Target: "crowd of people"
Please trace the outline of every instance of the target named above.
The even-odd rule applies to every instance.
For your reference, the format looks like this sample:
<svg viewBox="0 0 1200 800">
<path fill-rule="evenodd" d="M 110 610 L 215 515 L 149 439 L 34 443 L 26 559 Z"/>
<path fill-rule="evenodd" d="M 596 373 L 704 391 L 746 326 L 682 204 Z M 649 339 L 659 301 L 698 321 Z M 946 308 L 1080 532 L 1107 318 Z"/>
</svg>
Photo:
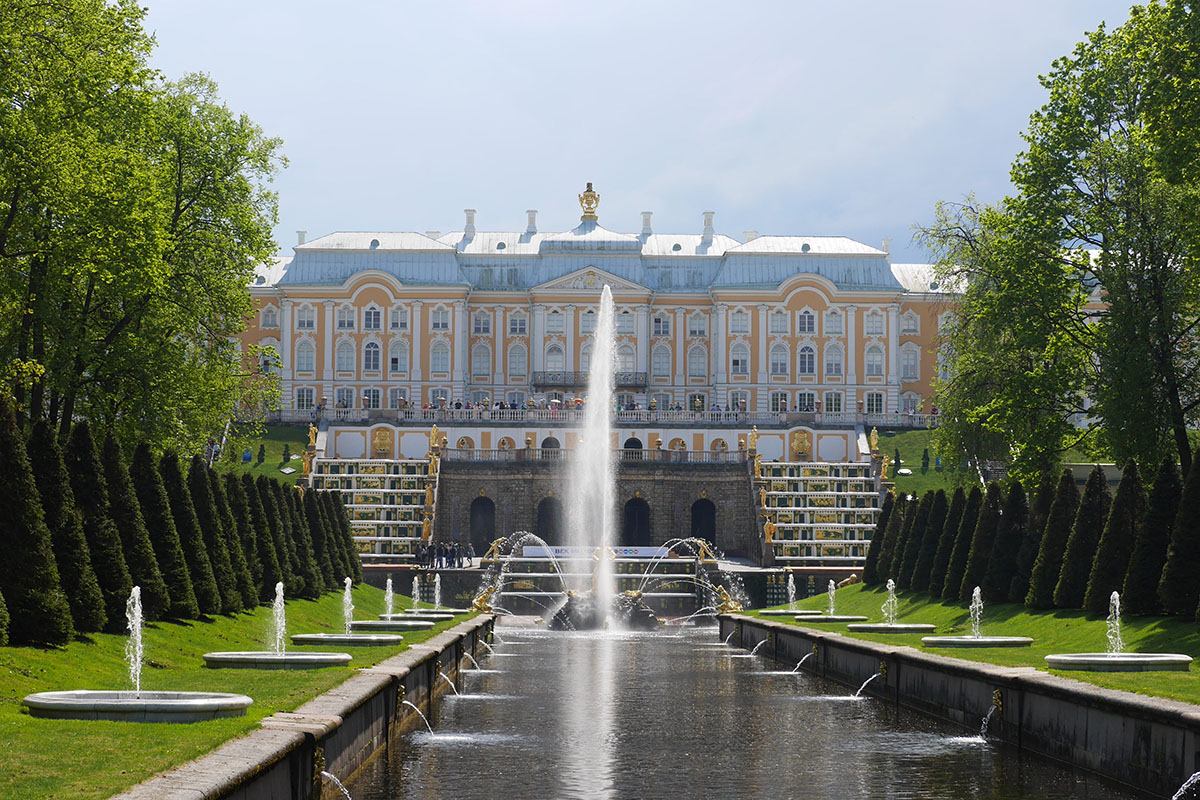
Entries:
<svg viewBox="0 0 1200 800">
<path fill-rule="evenodd" d="M 432 542 L 419 544 L 416 549 L 415 554 L 417 565 L 428 569 L 438 569 L 471 568 L 476 557 L 473 545 L 468 542 L 465 546 L 460 542 Z"/>
</svg>

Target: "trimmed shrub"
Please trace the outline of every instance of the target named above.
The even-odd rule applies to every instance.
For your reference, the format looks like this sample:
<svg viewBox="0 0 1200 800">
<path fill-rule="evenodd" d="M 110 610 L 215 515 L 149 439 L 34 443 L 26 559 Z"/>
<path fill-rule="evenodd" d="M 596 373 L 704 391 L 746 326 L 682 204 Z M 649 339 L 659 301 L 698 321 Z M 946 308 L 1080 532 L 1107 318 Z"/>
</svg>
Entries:
<svg viewBox="0 0 1200 800">
<path fill-rule="evenodd" d="M 67 643 L 75 634 L 68 598 L 61 586 L 51 541 L 24 442 L 11 407 L 0 399 L 0 470 L 4 471 L 0 485 L 0 540 L 4 545 L 3 557 L 0 561 L 0 593 L 5 599 L 4 619 L 0 619 L 0 631 L 7 631 L 6 638 L 14 645 L 38 644 L 59 645 Z"/>
<path fill-rule="evenodd" d="M 0 592 L 0 647 L 8 645 L 9 616 L 2 592 Z"/>
<path fill-rule="evenodd" d="M 1055 496 L 1048 513 L 1045 525 L 1029 580 L 1029 586 L 1024 599 L 1025 605 L 1032 609 L 1047 610 L 1055 607 L 1054 594 L 1062 569 L 1064 556 L 1072 526 L 1078 510 L 1080 495 L 1073 476 L 1070 470 L 1064 470 L 1060 478 Z"/>
<path fill-rule="evenodd" d="M 41 501 L 61 584 L 67 596 L 75 631 L 82 633 L 103 631 L 107 618 L 104 600 L 97 577 L 92 566 L 89 549 L 83 529 L 82 517 L 75 505 L 68 476 L 54 430 L 45 420 L 40 420 L 33 426 L 28 451 L 34 478 Z"/>
<path fill-rule="evenodd" d="M 317 501 L 317 493 L 314 489 L 304 492 L 303 501 L 304 513 L 312 541 L 315 563 L 321 579 L 322 591 L 332 591 L 336 586 L 336 579 L 330 552 L 325 522 L 321 513 L 320 505 Z"/>
<path fill-rule="evenodd" d="M 975 531 L 983 501 L 983 493 L 978 486 L 973 486 L 967 497 L 951 557 L 941 595 L 943 599 L 954 600 L 958 598 L 967 566 Z"/>
<path fill-rule="evenodd" d="M 1059 577 L 1053 595 L 1055 608 L 1082 609 L 1088 580 L 1098 541 L 1108 515 L 1111 498 L 1103 470 L 1097 465 L 1089 476 L 1067 542 Z"/>
<path fill-rule="evenodd" d="M 929 451 L 927 447 L 923 449 L 921 464 L 921 471 L 923 475 L 929 471 L 930 462 Z"/>
<path fill-rule="evenodd" d="M 252 525 L 257 558 L 261 566 L 261 576 L 257 587 L 260 602 L 272 603 L 275 592 L 274 585 L 282 579 L 278 557 L 259 491 L 254 479 L 247 472 L 242 477 L 242 486 Z"/>
<path fill-rule="evenodd" d="M 102 458 L 108 490 L 109 512 L 121 538 L 124 555 L 132 583 L 140 587 L 144 618 L 151 621 L 164 618 L 170 605 L 169 589 L 163 577 L 120 446 L 114 436 L 110 434 L 106 436 L 102 451 Z"/>
<path fill-rule="evenodd" d="M 898 471 L 902 464 L 901 456 L 898 447 L 894 449 L 894 453 L 893 470 Z M 892 475 L 896 474 L 894 471 Z"/>
<path fill-rule="evenodd" d="M 248 610 L 258 605 L 257 591 L 247 565 L 242 547 L 238 526 L 227 499 L 220 476 L 212 468 L 207 469 L 210 489 L 216 507 L 222 534 L 241 601 L 241 608 Z"/>
<path fill-rule="evenodd" d="M 208 466 L 202 458 L 194 454 L 189 464 L 187 480 L 193 507 L 221 601 L 221 612 L 229 614 L 242 610 L 243 604 L 226 546 L 216 504 L 212 494 L 208 474 Z"/>
<path fill-rule="evenodd" d="M 341 492 L 331 492 L 336 515 L 336 519 L 341 531 L 343 544 L 349 564 L 351 577 L 357 582 L 361 582 L 363 578 L 361 563 L 358 553 L 357 546 L 353 539 L 353 534 L 348 510 L 345 505 Z"/>
<path fill-rule="evenodd" d="M 919 502 L 914 520 L 905 543 L 905 547 L 896 586 L 902 590 L 908 590 L 911 586 L 912 577 L 915 570 L 926 532 L 934 495 L 934 491 L 928 490 Z"/>
<path fill-rule="evenodd" d="M 243 483 L 238 477 L 231 473 L 227 473 L 223 477 L 226 495 L 232 515 L 237 527 L 237 535 L 251 579 L 251 585 L 255 606 L 258 602 L 259 587 L 262 582 L 262 566 L 258 556 L 257 540 Z"/>
<path fill-rule="evenodd" d="M 260 443 L 260 446 L 258 451 L 256 460 L 258 465 L 260 465 L 264 463 L 266 457 L 265 444 Z"/>
<path fill-rule="evenodd" d="M 896 557 L 896 550 L 905 522 L 905 517 L 909 510 L 909 502 L 907 495 L 901 494 L 896 498 L 885 530 L 879 554 L 877 565 L 877 572 L 880 583 L 884 583 L 891 575 L 891 565 Z"/>
<path fill-rule="evenodd" d="M 169 451 L 161 457 L 159 464 L 160 471 L 172 515 L 188 568 L 200 613 L 205 614 L 221 614 L 222 602 L 220 590 L 217 585 L 191 496 L 177 456 L 174 452 Z"/>
<path fill-rule="evenodd" d="M 284 492 L 285 500 L 290 517 L 293 542 L 298 558 L 298 570 L 297 575 L 301 583 L 300 596 L 307 598 L 314 598 L 322 594 L 323 582 L 316 565 L 310 532 L 301 507 L 301 500 L 299 491 L 291 487 L 285 487 Z"/>
<path fill-rule="evenodd" d="M 1182 491 L 1182 479 L 1174 459 L 1168 456 L 1161 464 L 1148 497 L 1146 511 L 1138 527 L 1121 593 L 1122 608 L 1132 614 L 1159 614 L 1163 610 L 1157 591 L 1163 570 Z"/>
<path fill-rule="evenodd" d="M 163 578 L 167 586 L 170 603 L 166 611 L 166 616 L 177 619 L 193 619 L 199 617 L 200 613 L 188 565 L 176 527 L 165 488 L 148 444 L 142 443 L 136 447 L 130 466 L 130 474 L 150 540 Z"/>
<path fill-rule="evenodd" d="M 1200 581 L 1196 580 L 1200 572 L 1200 450 L 1196 452 L 1182 490 L 1177 516 L 1172 528 L 1172 536 L 1158 589 L 1159 597 L 1167 613 L 1182 616 L 1191 616 L 1200 602 Z"/>
<path fill-rule="evenodd" d="M 281 462 L 284 466 L 288 465 L 291 460 L 291 453 L 289 444 L 285 443 L 283 448 Z"/>
<path fill-rule="evenodd" d="M 929 577 L 928 590 L 931 596 L 935 598 L 941 597 L 946 576 L 966 501 L 966 494 L 961 487 L 956 487 L 950 501 L 943 526 L 940 532 L 938 544 Z"/>
<path fill-rule="evenodd" d="M 974 587 L 983 585 L 999 525 L 1004 499 L 1003 492 L 998 483 L 994 481 L 988 485 L 974 531 L 966 566 L 960 586 L 959 599 L 963 601 L 971 601 Z"/>
<path fill-rule="evenodd" d="M 321 491 L 319 500 L 323 505 L 323 511 L 326 521 L 330 551 L 336 574 L 336 583 L 340 586 L 345 577 L 352 577 L 352 571 L 346 550 L 341 540 L 340 526 L 336 518 L 337 511 L 333 499 L 335 492 L 329 491 Z"/>
<path fill-rule="evenodd" d="M 1027 489 L 1027 493 L 1030 503 L 1030 519 L 1029 530 L 1035 530 L 1039 541 L 1044 531 L 1049 514 L 1058 490 L 1058 479 L 1048 471 L 1043 473 L 1035 489 L 1031 484 Z M 1032 568 L 1033 560 L 1028 564 Z M 1036 556 L 1036 550 L 1033 555 L 1035 560 Z"/>
<path fill-rule="evenodd" d="M 304 581 L 299 572 L 300 566 L 293 533 L 293 522 L 286 501 L 285 487 L 280 481 L 272 479 L 269 484 L 274 493 L 274 498 L 280 518 L 280 528 L 288 561 L 288 570 L 292 577 L 292 583 L 290 587 L 290 593 L 295 596 L 303 594 Z"/>
<path fill-rule="evenodd" d="M 1131 460 L 1124 470 L 1096 551 L 1084 599 L 1084 607 L 1090 614 L 1103 617 L 1107 615 L 1111 593 L 1122 589 L 1124 578 L 1128 570 L 1136 533 L 1146 514 L 1146 494 L 1136 462 Z"/>
<path fill-rule="evenodd" d="M 941 539 L 948 511 L 948 501 L 944 490 L 939 489 L 934 495 L 916 564 L 910 583 L 911 590 L 924 592 L 928 590 L 933 565 Z"/>
<path fill-rule="evenodd" d="M 1046 472 L 1032 497 L 1033 501 L 1029 508 L 1023 536 L 1017 548 L 1013 572 L 1007 590 L 1007 601 L 1013 603 L 1023 603 L 1029 590 L 1030 580 L 1040 547 L 1041 540 L 1050 508 L 1053 502 L 1055 485 Z"/>
<path fill-rule="evenodd" d="M 282 519 L 277 503 L 273 481 L 265 476 L 259 476 L 255 483 L 268 527 L 269 540 L 275 553 L 281 581 L 285 584 L 285 589 L 290 594 L 296 591 L 295 579 L 291 571 Z"/>
<path fill-rule="evenodd" d="M 125 559 L 119 533 L 109 513 L 106 484 L 87 421 L 80 421 L 73 426 L 65 454 L 65 459 L 76 504 L 82 516 L 84 533 L 89 545 L 91 561 L 103 595 L 106 615 L 105 632 L 122 633 L 126 630 L 126 604 L 133 586 Z M 15 606 L 10 596 L 9 602 Z"/>
<path fill-rule="evenodd" d="M 1016 576 L 1018 555 L 1028 537 L 1029 517 L 1028 500 L 1023 486 L 1015 479 L 1010 485 L 1004 503 L 996 535 L 982 585 L 984 596 L 995 602 L 1003 602 L 1008 600 L 1011 586 Z"/>
<path fill-rule="evenodd" d="M 885 496 L 873 535 L 867 553 L 862 574 L 864 585 L 873 586 L 881 582 L 877 570 L 880 552 L 889 519 L 895 504 L 895 497 L 893 492 L 889 491 Z"/>
</svg>

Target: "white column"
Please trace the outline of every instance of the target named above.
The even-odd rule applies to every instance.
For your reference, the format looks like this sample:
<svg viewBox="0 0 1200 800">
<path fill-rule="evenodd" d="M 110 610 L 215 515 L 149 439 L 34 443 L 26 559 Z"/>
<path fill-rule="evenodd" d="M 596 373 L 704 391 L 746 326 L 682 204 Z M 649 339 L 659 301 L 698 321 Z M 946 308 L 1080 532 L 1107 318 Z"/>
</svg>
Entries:
<svg viewBox="0 0 1200 800">
<path fill-rule="evenodd" d="M 324 302 L 325 308 L 323 363 L 323 380 L 329 383 L 333 378 L 334 355 L 333 346 L 334 318 L 334 301 L 329 300 Z M 331 383 L 326 388 L 326 392 L 333 392 Z M 334 399 L 330 393 L 330 400 Z"/>
<path fill-rule="evenodd" d="M 452 380 L 457 384 L 456 391 L 461 392 L 464 384 L 464 375 L 468 374 L 467 355 L 467 347 L 470 334 L 467 321 L 466 304 L 463 300 L 453 301 L 454 319 L 452 335 L 453 339 L 453 365 Z"/>
<path fill-rule="evenodd" d="M 568 304 L 564 308 L 565 313 L 564 328 L 565 343 L 564 364 L 564 371 L 569 372 L 575 371 L 575 354 L 577 344 L 575 334 L 575 320 L 576 306 Z"/>
<path fill-rule="evenodd" d="M 544 371 L 545 306 L 541 304 L 535 304 L 532 308 L 532 312 L 530 316 L 529 347 L 532 366 L 532 371 L 537 372 Z"/>
<path fill-rule="evenodd" d="M 726 318 L 727 310 L 725 304 L 716 304 L 713 317 L 712 340 L 712 358 L 714 382 L 714 389 L 726 382 L 726 368 L 728 356 L 726 352 Z"/>
<path fill-rule="evenodd" d="M 678 388 L 686 388 L 685 370 L 686 360 L 686 341 L 685 337 L 686 331 L 686 309 L 679 307 L 675 309 L 674 323 L 675 327 L 675 373 L 674 382 Z"/>
<path fill-rule="evenodd" d="M 850 305 L 845 308 L 846 340 L 847 344 L 846 357 L 846 381 L 848 385 L 857 384 L 857 339 L 856 330 L 857 326 L 856 313 L 856 306 Z M 848 397 L 848 403 L 856 402 Z"/>
<path fill-rule="evenodd" d="M 494 367 L 493 384 L 504 384 L 504 361 L 506 334 L 504 327 L 504 313 L 502 308 L 498 307 L 494 310 L 493 329 L 493 345 Z"/>
<path fill-rule="evenodd" d="M 284 297 L 280 302 L 280 358 L 281 380 L 286 381 L 290 380 L 292 376 L 292 326 L 293 300 Z"/>
<path fill-rule="evenodd" d="M 892 386 L 898 386 L 899 382 L 898 376 L 899 366 L 899 326 L 898 317 L 900 308 L 898 304 L 888 305 L 887 322 L 887 335 L 888 383 Z"/>
<path fill-rule="evenodd" d="M 636 353 L 638 372 L 649 373 L 649 350 L 650 332 L 649 321 L 650 317 L 649 304 L 645 306 L 639 306 L 635 309 Z"/>
<path fill-rule="evenodd" d="M 766 384 L 768 379 L 768 310 L 768 306 L 764 304 L 758 305 L 759 319 L 757 335 L 758 339 L 758 366 L 756 380 L 757 384 Z M 764 408 L 763 402 L 760 397 L 759 407 Z"/>
<path fill-rule="evenodd" d="M 421 358 L 423 346 L 423 339 L 421 313 L 422 301 L 413 301 L 411 305 L 410 322 L 410 377 L 413 384 L 413 395 L 409 399 L 415 399 L 419 404 L 423 399 L 423 395 L 418 384 L 423 380 Z"/>
</svg>

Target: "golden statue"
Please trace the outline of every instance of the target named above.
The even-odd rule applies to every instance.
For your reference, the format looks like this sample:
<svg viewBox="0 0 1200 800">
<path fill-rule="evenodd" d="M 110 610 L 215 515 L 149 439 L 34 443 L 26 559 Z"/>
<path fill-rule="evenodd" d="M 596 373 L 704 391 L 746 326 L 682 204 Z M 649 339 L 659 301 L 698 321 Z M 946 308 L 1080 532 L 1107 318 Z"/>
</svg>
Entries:
<svg viewBox="0 0 1200 800">
<path fill-rule="evenodd" d="M 429 434 L 429 444 L 431 449 L 437 447 L 439 443 L 440 432 L 438 427 L 435 422 Z"/>
<path fill-rule="evenodd" d="M 759 489 L 760 507 L 767 507 L 766 487 L 760 487 Z"/>
<path fill-rule="evenodd" d="M 432 531 L 433 521 L 432 514 L 426 511 L 422 523 L 422 539 L 427 542 L 430 540 Z"/>
<path fill-rule="evenodd" d="M 766 520 L 763 525 L 763 531 L 766 542 L 773 542 L 776 531 L 778 526 L 773 522 L 770 515 L 763 514 L 764 519 Z"/>
<path fill-rule="evenodd" d="M 747 438 L 747 444 L 749 449 L 753 450 L 757 450 L 757 443 L 759 435 L 756 426 L 753 426 L 752 429 Z"/>
<path fill-rule="evenodd" d="M 385 453 L 390 453 L 393 445 L 393 438 L 391 429 L 381 428 L 376 430 L 373 439 L 373 449 L 376 454 Z"/>
<path fill-rule="evenodd" d="M 728 592 L 723 586 L 716 586 L 716 593 L 717 597 L 716 610 L 719 614 L 737 613 L 743 610 L 742 604 L 733 599 Z"/>
<path fill-rule="evenodd" d="M 481 563 L 489 563 L 497 561 L 503 558 L 501 547 L 508 539 L 501 537 L 492 541 L 488 550 L 481 559 Z"/>
<path fill-rule="evenodd" d="M 585 192 L 578 196 L 580 205 L 584 213 L 581 218 L 584 221 L 597 219 L 596 210 L 600 200 L 600 195 L 593 190 L 593 186 L 591 182 L 587 182 Z"/>
<path fill-rule="evenodd" d="M 489 613 L 493 610 L 491 599 L 496 590 L 495 586 L 488 586 L 481 591 L 472 601 L 472 610 L 476 612 L 485 613 Z"/>
<path fill-rule="evenodd" d="M 885 452 L 881 457 L 881 480 L 887 480 L 888 476 L 888 471 L 890 463 L 890 458 Z"/>
<path fill-rule="evenodd" d="M 308 430 L 308 447 L 315 447 L 318 430 L 315 425 L 310 423 Z"/>
<path fill-rule="evenodd" d="M 425 506 L 432 508 L 434 501 L 434 492 L 432 482 L 431 482 L 426 485 L 425 492 Z"/>
<path fill-rule="evenodd" d="M 302 454 L 302 474 L 307 475 L 311 472 L 312 462 L 314 456 L 314 452 L 310 450 L 305 450 Z"/>
<path fill-rule="evenodd" d="M 802 454 L 809 453 L 811 447 L 810 438 L 807 432 L 803 431 L 798 431 L 793 434 L 792 441 L 792 448 L 793 452 L 797 457 Z"/>
<path fill-rule="evenodd" d="M 877 428 L 873 427 L 869 436 L 870 452 L 874 453 L 878 451 L 878 446 L 879 436 Z"/>
<path fill-rule="evenodd" d="M 756 478 L 762 478 L 762 457 L 760 453 L 756 453 L 754 460 L 754 474 Z"/>
</svg>

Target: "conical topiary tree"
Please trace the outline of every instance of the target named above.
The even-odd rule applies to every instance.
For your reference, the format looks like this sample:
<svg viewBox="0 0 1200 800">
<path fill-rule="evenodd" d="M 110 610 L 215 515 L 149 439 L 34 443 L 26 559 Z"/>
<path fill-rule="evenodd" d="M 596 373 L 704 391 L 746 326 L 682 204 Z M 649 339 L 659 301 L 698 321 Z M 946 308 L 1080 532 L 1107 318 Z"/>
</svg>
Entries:
<svg viewBox="0 0 1200 800">
<path fill-rule="evenodd" d="M 994 481 L 988 486 L 974 531 L 966 567 L 960 587 L 959 599 L 963 601 L 971 601 L 974 587 L 983 585 L 1002 513 L 1004 494 L 998 483 Z"/>
<path fill-rule="evenodd" d="M 8 618 L 0 628 L 7 631 L 7 637 L 13 645 L 39 644 L 58 645 L 67 643 L 75 633 L 68 599 L 61 586 L 51 541 L 25 447 L 12 408 L 0 398 L 0 470 L 4 471 L 0 485 L 0 539 L 5 549 L 0 562 L 0 594 L 5 598 L 5 614 Z"/>
<path fill-rule="evenodd" d="M 109 513 L 107 490 L 102 469 L 88 423 L 80 420 L 73 425 L 65 455 L 65 459 L 76 504 L 82 515 L 84 532 L 88 542 L 92 564 L 104 598 L 106 617 L 105 632 L 122 633 L 126 628 L 126 604 L 133 586 L 125 559 L 119 533 Z"/>
<path fill-rule="evenodd" d="M 1084 609 L 1094 616 L 1107 616 L 1111 593 L 1122 589 L 1124 578 L 1128 570 L 1136 533 L 1146 513 L 1146 494 L 1136 462 L 1131 460 L 1124 470 L 1096 551 L 1084 599 Z"/>
<path fill-rule="evenodd" d="M 280 481 L 272 479 L 268 484 L 274 493 L 274 499 L 280 520 L 280 529 L 288 561 L 288 571 L 293 579 L 289 589 L 290 593 L 294 596 L 302 596 L 304 582 L 299 573 L 299 561 L 295 546 L 293 535 L 291 516 L 286 504 L 286 498 L 283 485 Z"/>
<path fill-rule="evenodd" d="M 881 545 L 877 565 L 877 573 L 881 584 L 891 577 L 891 565 L 896 557 L 896 550 L 905 522 L 905 517 L 909 511 L 910 501 L 906 495 L 902 494 L 896 498 Z"/>
<path fill-rule="evenodd" d="M 336 515 L 336 519 L 342 535 L 342 541 L 350 569 L 350 576 L 357 582 L 361 582 L 363 578 L 360 559 L 357 546 L 353 539 L 353 531 L 350 522 L 349 512 L 344 502 L 341 492 L 331 492 Z"/>
<path fill-rule="evenodd" d="M 259 492 L 255 481 L 247 472 L 242 477 L 242 487 L 253 528 L 257 559 L 261 566 L 261 576 L 258 588 L 260 602 L 272 602 L 275 592 L 275 584 L 282 580 L 278 558 Z"/>
<path fill-rule="evenodd" d="M 1058 486 L 1058 478 L 1049 471 L 1045 471 L 1041 476 L 1035 488 L 1032 483 L 1026 488 L 1030 506 L 1028 530 L 1035 530 L 1039 542 L 1049 516 L 1050 509 L 1057 494 Z M 1036 550 L 1029 564 L 1030 570 L 1036 555 Z"/>
<path fill-rule="evenodd" d="M 1191 616 L 1200 600 L 1200 581 L 1196 580 L 1200 572 L 1200 448 L 1193 458 L 1181 495 L 1177 515 L 1172 528 L 1172 536 L 1158 589 L 1159 597 L 1167 614 Z"/>
<path fill-rule="evenodd" d="M 924 592 L 928 590 L 933 566 L 948 512 L 948 502 L 945 490 L 939 489 L 934 495 L 921 547 L 910 585 L 911 590 Z"/>
<path fill-rule="evenodd" d="M 160 570 L 133 485 L 119 444 L 111 432 L 105 439 L 101 455 L 108 490 L 109 512 L 121 538 L 123 551 L 132 582 L 140 588 L 144 618 L 151 621 L 163 618 L 170 605 L 169 589 Z"/>
<path fill-rule="evenodd" d="M 914 520 L 905 544 L 905 549 L 897 581 L 897 589 L 908 590 L 911 586 L 912 578 L 923 543 L 934 498 L 934 492 L 930 490 L 925 493 L 919 502 Z"/>
<path fill-rule="evenodd" d="M 229 615 L 243 609 L 242 601 L 227 549 L 218 513 L 209 482 L 207 463 L 195 454 L 189 464 L 187 480 L 193 507 L 221 601 L 220 611 Z"/>
<path fill-rule="evenodd" d="M 75 505 L 68 476 L 54 430 L 45 420 L 38 420 L 33 427 L 28 450 L 31 466 L 50 536 L 61 585 L 66 593 L 75 630 L 80 633 L 103 631 L 107 618 L 104 600 L 97 577 L 92 566 L 89 549 L 83 529 L 82 517 Z"/>
<path fill-rule="evenodd" d="M 1060 478 L 1054 500 L 1051 505 L 1030 577 L 1028 590 L 1024 599 L 1025 605 L 1033 609 L 1046 610 L 1054 608 L 1054 593 L 1061 571 L 1070 531 L 1078 510 L 1080 495 L 1073 476 L 1070 470 L 1064 470 Z"/>
<path fill-rule="evenodd" d="M 171 512 L 189 571 L 200 612 L 205 615 L 221 613 L 222 607 L 221 593 L 217 585 L 190 493 L 177 456 L 173 451 L 168 451 L 160 458 L 159 469 L 168 499 Z"/>
<path fill-rule="evenodd" d="M 353 565 L 356 557 L 347 543 L 343 530 L 340 517 L 344 516 L 344 509 L 340 502 L 340 492 L 330 491 L 324 491 L 331 538 L 334 547 L 338 554 L 340 567 L 344 576 L 354 578 Z"/>
<path fill-rule="evenodd" d="M 956 487 L 951 498 L 939 540 L 929 578 L 928 591 L 932 597 L 937 598 L 942 596 L 947 571 L 961 522 L 966 500 L 966 494 L 961 487 Z"/>
<path fill-rule="evenodd" d="M 983 504 L 983 494 L 979 486 L 973 486 L 967 496 L 947 571 L 941 595 L 945 600 L 957 600 L 962 585 L 981 508 Z"/>
<path fill-rule="evenodd" d="M 886 577 L 893 579 L 898 583 L 909 540 L 912 534 L 920 504 L 919 498 L 914 493 L 908 501 L 904 520 L 899 535 L 896 540 L 895 549 L 890 565 L 890 571 Z"/>
<path fill-rule="evenodd" d="M 287 487 L 284 495 L 291 521 L 291 528 L 293 540 L 298 559 L 298 574 L 301 584 L 300 596 L 311 599 L 321 595 L 323 582 L 315 562 L 311 536 L 307 523 L 302 512 L 299 491 L 291 487 Z"/>
<path fill-rule="evenodd" d="M 1053 595 L 1055 608 L 1078 609 L 1082 608 L 1088 580 L 1098 541 L 1107 518 L 1111 499 L 1105 475 L 1101 467 L 1096 466 L 1089 476 L 1067 542 L 1060 573 Z"/>
<path fill-rule="evenodd" d="M 315 562 L 321 579 L 322 591 L 329 591 L 335 588 L 336 578 L 327 538 L 326 527 L 317 498 L 317 493 L 314 489 L 304 493 L 303 504 L 305 517 L 313 544 Z"/>
<path fill-rule="evenodd" d="M 280 575 L 286 589 L 290 594 L 296 592 L 296 583 L 290 568 L 290 563 L 287 552 L 284 529 L 271 480 L 264 476 L 259 476 L 255 482 L 262 506 L 265 518 L 267 522 L 270 540 L 275 553 Z"/>
<path fill-rule="evenodd" d="M 135 449 L 130 465 L 130 475 L 150 540 L 162 575 L 167 587 L 170 604 L 165 612 L 167 617 L 178 619 L 196 619 L 200 612 L 185 554 L 177 531 L 164 485 L 148 444 L 142 442 Z"/>
<path fill-rule="evenodd" d="M 214 469 L 208 468 L 208 476 L 210 488 L 216 507 L 222 534 L 241 601 L 241 608 L 247 610 L 251 609 L 258 605 L 258 594 L 246 562 L 242 547 L 237 523 L 229 505 L 221 479 Z"/>
<path fill-rule="evenodd" d="M 1055 485 L 1048 478 L 1050 473 L 1046 473 L 1040 482 L 1033 498 L 1033 503 L 1029 508 L 1023 536 L 1016 552 L 1014 567 L 1007 591 L 1007 601 L 1013 603 L 1023 603 L 1029 590 L 1030 580 L 1040 547 L 1041 539 L 1053 500 Z"/>
<path fill-rule="evenodd" d="M 1029 509 L 1027 496 L 1021 483 L 1014 480 L 1010 484 L 1004 503 L 996 535 L 982 585 L 984 596 L 1000 603 L 1008 600 L 1010 588 L 1016 574 L 1018 554 L 1027 537 L 1029 522 Z"/>
<path fill-rule="evenodd" d="M 4 600 L 2 592 L 0 592 L 0 647 L 7 646 L 9 641 L 8 634 L 10 620 L 6 604 Z"/>
<path fill-rule="evenodd" d="M 237 533 L 250 576 L 256 605 L 258 601 L 259 587 L 262 583 L 262 566 L 259 560 L 257 540 L 243 482 L 232 473 L 226 473 L 223 478 L 227 498 L 233 518 L 237 526 Z"/>
<path fill-rule="evenodd" d="M 1148 497 L 1146 511 L 1137 529 L 1136 537 L 1121 591 L 1122 608 L 1133 614 L 1160 614 L 1163 609 L 1157 592 L 1163 570 L 1182 491 L 1182 479 L 1174 459 L 1168 455 L 1161 464 Z"/>
<path fill-rule="evenodd" d="M 885 495 L 882 506 L 870 544 L 868 548 L 862 575 L 864 584 L 868 586 L 873 586 L 882 582 L 877 571 L 879 555 L 890 516 L 894 507 L 895 499 L 893 492 L 889 491 Z"/>
<path fill-rule="evenodd" d="M 335 518 L 336 511 L 332 501 L 333 491 L 321 491 L 318 496 L 318 500 L 325 523 L 327 543 L 335 575 L 335 588 L 340 585 L 345 577 L 350 577 L 350 566 L 340 539 L 340 529 Z"/>
</svg>

